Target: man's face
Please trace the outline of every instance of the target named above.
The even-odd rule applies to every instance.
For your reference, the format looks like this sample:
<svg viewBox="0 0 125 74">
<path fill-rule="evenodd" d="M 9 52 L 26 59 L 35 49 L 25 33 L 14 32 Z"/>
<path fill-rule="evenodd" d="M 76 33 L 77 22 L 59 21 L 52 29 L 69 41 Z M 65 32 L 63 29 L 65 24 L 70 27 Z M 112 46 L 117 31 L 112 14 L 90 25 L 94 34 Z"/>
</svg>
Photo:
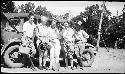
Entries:
<svg viewBox="0 0 125 74">
<path fill-rule="evenodd" d="M 80 21 L 78 21 L 78 24 L 81 25 L 83 23 Z"/>
<path fill-rule="evenodd" d="M 70 26 L 69 25 L 66 21 L 66 23 L 64 23 L 64 25 L 66 28 Z"/>
<path fill-rule="evenodd" d="M 33 22 L 34 20 L 34 16 L 31 16 L 29 20 L 31 21 L 29 22 Z"/>
<path fill-rule="evenodd" d="M 56 21 L 54 20 L 53 19 L 52 24 L 56 24 Z"/>
<path fill-rule="evenodd" d="M 43 16 L 42 15 L 41 19 L 43 22 L 47 22 L 47 17 Z"/>
<path fill-rule="evenodd" d="M 53 30 L 56 26 L 56 24 L 52 24 L 51 27 Z"/>
</svg>

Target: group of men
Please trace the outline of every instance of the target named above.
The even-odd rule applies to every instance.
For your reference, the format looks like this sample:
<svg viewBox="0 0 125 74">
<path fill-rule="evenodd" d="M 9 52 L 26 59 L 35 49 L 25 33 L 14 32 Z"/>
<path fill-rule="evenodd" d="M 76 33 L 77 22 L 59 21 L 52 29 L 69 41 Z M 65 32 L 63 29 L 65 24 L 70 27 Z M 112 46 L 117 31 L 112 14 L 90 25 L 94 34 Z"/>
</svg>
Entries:
<svg viewBox="0 0 125 74">
<path fill-rule="evenodd" d="M 28 21 L 24 23 L 23 28 L 23 37 L 30 40 L 33 40 L 33 33 L 35 28 L 36 32 L 36 36 L 38 37 L 37 42 L 37 47 L 41 41 L 44 43 L 46 43 L 51 46 L 50 51 L 50 64 L 49 69 L 54 69 L 52 68 L 56 65 L 59 66 L 59 58 L 61 47 L 59 39 L 60 33 L 57 27 L 56 26 L 56 21 L 54 20 L 53 19 L 51 23 L 47 23 L 48 19 L 47 17 L 43 16 L 41 16 L 41 23 L 36 25 L 35 25 L 33 21 L 34 21 L 34 15 L 33 13 L 29 13 L 29 19 Z M 64 27 L 62 31 L 62 37 L 64 38 L 64 42 L 65 42 L 67 46 L 69 46 L 70 49 L 74 49 L 70 46 L 72 46 L 73 43 L 74 45 L 75 40 L 78 40 L 82 42 L 86 42 L 87 40 L 85 39 L 89 38 L 89 36 L 83 29 L 75 27 L 77 28 L 74 29 L 70 27 L 68 22 L 65 22 L 64 25 Z M 45 68 L 45 64 L 47 63 L 43 62 L 43 66 L 42 65 L 42 59 L 40 56 L 39 61 L 39 65 L 40 69 L 43 68 L 44 65 Z M 33 46 L 32 53 L 35 54 L 36 54 L 36 50 L 34 46 L 33 44 Z M 83 23 L 79 21 L 78 24 L 80 25 Z M 82 46 L 84 47 L 83 44 Z M 24 41 L 25 43 L 25 40 Z"/>
</svg>

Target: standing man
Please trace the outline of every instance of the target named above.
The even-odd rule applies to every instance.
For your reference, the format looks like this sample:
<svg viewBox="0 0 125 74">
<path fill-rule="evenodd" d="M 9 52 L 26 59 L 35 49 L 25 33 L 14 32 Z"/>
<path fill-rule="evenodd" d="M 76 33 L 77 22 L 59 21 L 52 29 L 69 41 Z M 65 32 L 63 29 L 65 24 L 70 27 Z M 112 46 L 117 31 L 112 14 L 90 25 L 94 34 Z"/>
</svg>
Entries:
<svg viewBox="0 0 125 74">
<path fill-rule="evenodd" d="M 56 26 L 56 22 L 57 21 L 53 20 L 51 26 L 48 28 L 49 32 L 50 37 L 49 35 L 50 39 L 50 44 L 51 42 L 50 46 L 51 44 L 50 55 L 50 69 L 60 70 L 59 69 L 60 65 L 59 64 L 59 57 L 61 48 L 59 38 L 59 31 Z"/>
<path fill-rule="evenodd" d="M 49 41 L 49 35 L 48 26 L 47 28 L 46 24 L 48 20 L 48 18 L 44 16 L 41 16 L 41 21 L 42 21 L 39 25 L 38 23 L 37 31 L 36 31 L 38 39 L 37 42 L 37 48 L 38 46 L 41 41 L 44 46 L 45 43 L 50 44 Z M 47 53 L 48 53 L 46 49 L 45 48 L 43 52 L 40 48 L 39 50 L 39 69 L 42 69 L 40 70 L 45 69 L 46 69 L 46 65 Z M 41 52 L 43 53 L 45 54 L 41 54 Z M 42 67 L 42 63 L 43 61 L 43 65 Z"/>
<path fill-rule="evenodd" d="M 35 53 L 36 55 L 36 50 L 33 42 L 34 38 L 33 40 L 33 33 L 36 26 L 33 21 L 34 21 L 34 15 L 31 11 L 28 16 L 29 20 L 24 23 L 23 28 L 23 35 L 22 39 L 23 43 L 31 42 L 32 50 L 31 48 L 33 55 L 32 53 L 31 57 L 34 57 Z"/>
<path fill-rule="evenodd" d="M 41 23 L 37 25 L 37 37 L 39 37 L 42 41 L 44 44 L 46 41 L 48 36 L 48 32 L 47 28 L 48 28 L 46 25 L 48 18 L 44 16 L 41 16 L 41 20 L 42 22 Z M 39 45 L 40 41 L 41 40 L 37 40 L 37 47 Z"/>
</svg>

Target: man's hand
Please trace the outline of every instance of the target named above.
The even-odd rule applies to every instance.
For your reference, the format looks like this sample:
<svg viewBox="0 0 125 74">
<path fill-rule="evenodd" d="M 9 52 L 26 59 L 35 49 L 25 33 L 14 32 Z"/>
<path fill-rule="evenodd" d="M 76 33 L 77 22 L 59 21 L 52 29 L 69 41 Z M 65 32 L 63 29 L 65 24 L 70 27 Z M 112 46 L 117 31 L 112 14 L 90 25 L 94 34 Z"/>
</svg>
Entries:
<svg viewBox="0 0 125 74">
<path fill-rule="evenodd" d="M 23 32 L 23 37 L 26 37 L 26 31 Z"/>
</svg>

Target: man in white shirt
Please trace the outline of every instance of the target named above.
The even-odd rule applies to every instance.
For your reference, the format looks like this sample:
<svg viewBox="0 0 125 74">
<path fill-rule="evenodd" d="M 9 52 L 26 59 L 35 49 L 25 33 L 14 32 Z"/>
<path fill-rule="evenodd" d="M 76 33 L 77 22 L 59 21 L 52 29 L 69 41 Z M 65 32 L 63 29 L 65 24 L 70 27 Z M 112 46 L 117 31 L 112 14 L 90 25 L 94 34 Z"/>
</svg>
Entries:
<svg viewBox="0 0 125 74">
<path fill-rule="evenodd" d="M 54 69 L 58 70 L 57 69 L 59 70 L 59 57 L 61 48 L 59 38 L 58 34 L 59 36 L 59 32 L 57 28 L 56 27 L 56 22 L 57 21 L 53 20 L 51 25 L 48 29 L 49 31 L 50 43 L 51 47 L 50 52 L 50 69 L 54 68 Z"/>
<path fill-rule="evenodd" d="M 48 18 L 44 16 L 41 16 L 41 21 L 42 21 L 39 25 L 38 23 L 37 30 L 38 30 L 37 33 L 38 31 L 37 36 L 38 38 L 39 36 L 40 40 L 37 40 L 37 46 L 40 42 L 41 39 L 43 43 L 46 42 L 47 39 L 46 39 L 49 35 L 48 36 L 49 33 L 47 25 L 46 27 L 46 23 L 48 19 Z"/>
<path fill-rule="evenodd" d="M 46 17 L 45 16 L 41 16 L 41 20 L 42 22 L 40 24 L 39 23 L 36 30 L 36 34 L 38 38 L 38 40 L 37 40 L 37 48 L 40 42 L 42 41 L 43 44 L 46 43 L 50 45 L 50 42 L 49 42 L 49 30 L 48 30 L 48 27 L 46 26 L 47 20 L 49 19 Z M 43 68 L 46 68 L 45 64 L 46 65 L 47 53 L 48 53 L 47 51 L 43 51 L 44 52 L 44 54 L 39 53 L 39 69 L 43 69 Z M 43 57 L 43 66 L 42 66 L 42 57 Z M 40 51 L 41 52 L 41 50 Z M 45 54 L 46 54 L 46 55 Z M 44 57 L 43 57 L 44 56 Z"/>
<path fill-rule="evenodd" d="M 22 39 L 23 43 L 31 42 L 32 49 L 31 49 L 34 56 L 36 54 L 36 50 L 34 44 L 32 40 L 33 40 L 33 35 L 34 29 L 36 26 L 33 21 L 34 21 L 34 14 L 33 13 L 29 13 L 29 17 L 28 15 L 29 19 L 29 20 L 24 23 L 23 28 L 23 35 Z M 32 57 L 33 57 L 33 56 L 32 55 Z"/>
</svg>

